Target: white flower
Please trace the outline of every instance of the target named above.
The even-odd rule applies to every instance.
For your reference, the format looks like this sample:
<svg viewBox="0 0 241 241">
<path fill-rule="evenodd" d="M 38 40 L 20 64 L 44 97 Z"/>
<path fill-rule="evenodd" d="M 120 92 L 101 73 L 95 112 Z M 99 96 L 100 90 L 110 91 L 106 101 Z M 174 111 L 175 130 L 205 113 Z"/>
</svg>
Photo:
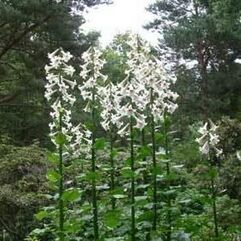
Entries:
<svg viewBox="0 0 241 241">
<path fill-rule="evenodd" d="M 74 75 L 72 74 L 76 71 L 75 70 L 72 66 L 68 65 L 64 65 L 66 66 L 63 68 L 63 70 L 67 75 L 72 76 Z"/>
<path fill-rule="evenodd" d="M 209 154 L 210 150 L 209 144 L 207 140 L 204 144 L 205 145 L 200 146 L 199 149 L 202 154 L 207 155 Z"/>
<path fill-rule="evenodd" d="M 241 154 L 239 150 L 238 152 L 237 150 L 236 155 L 239 161 L 240 159 L 241 161 Z"/>
<path fill-rule="evenodd" d="M 80 75 L 83 79 L 83 83 L 82 85 L 78 87 L 82 96 L 84 100 L 89 101 L 87 102 L 92 101 L 93 93 L 94 93 L 98 101 L 100 97 L 100 82 L 105 82 L 107 77 L 102 74 L 101 70 L 106 62 L 101 59 L 102 52 L 98 49 L 95 47 L 90 47 L 87 51 L 82 54 L 82 58 L 84 62 L 84 63 L 81 67 L 81 71 Z M 90 105 L 88 103 L 87 106 L 84 111 L 90 111 L 90 108 L 86 108 Z"/>
<path fill-rule="evenodd" d="M 221 155 L 222 153 L 222 149 L 218 148 L 217 145 L 219 144 L 220 140 L 219 141 L 219 136 L 217 133 L 218 126 L 213 123 L 212 120 L 209 119 L 209 121 L 205 123 L 202 127 L 199 128 L 198 133 L 202 134 L 201 135 L 201 137 L 196 139 L 197 143 L 199 144 L 199 148 L 200 152 L 204 155 L 209 155 L 212 149 L 217 157 Z"/>
<path fill-rule="evenodd" d="M 73 153 L 76 158 L 80 151 L 80 145 L 88 142 L 88 138 L 85 134 L 85 130 L 81 125 L 73 126 L 72 121 L 72 115 L 71 108 L 77 99 L 72 94 L 72 90 L 77 86 L 76 80 L 71 80 L 67 78 L 72 76 L 75 70 L 71 65 L 68 65 L 68 61 L 73 57 L 69 52 L 64 52 L 61 48 L 56 50 L 52 53 L 48 54 L 50 61 L 49 65 L 45 66 L 46 75 L 47 82 L 45 86 L 45 97 L 50 104 L 52 110 L 50 114 L 52 121 L 49 125 L 50 129 L 50 137 L 55 145 L 55 138 L 60 130 L 60 120 L 61 122 L 61 130 L 66 137 L 65 150 L 69 151 L 64 153 L 65 157 L 69 153 Z"/>
<path fill-rule="evenodd" d="M 102 121 L 101 122 L 102 127 L 106 130 L 110 130 L 112 126 L 116 125 L 116 120 L 118 113 L 118 111 L 120 107 L 118 98 L 117 93 L 117 88 L 113 83 L 109 82 L 104 87 L 100 87 L 99 90 L 100 101 L 102 109 L 101 114 Z"/>
</svg>

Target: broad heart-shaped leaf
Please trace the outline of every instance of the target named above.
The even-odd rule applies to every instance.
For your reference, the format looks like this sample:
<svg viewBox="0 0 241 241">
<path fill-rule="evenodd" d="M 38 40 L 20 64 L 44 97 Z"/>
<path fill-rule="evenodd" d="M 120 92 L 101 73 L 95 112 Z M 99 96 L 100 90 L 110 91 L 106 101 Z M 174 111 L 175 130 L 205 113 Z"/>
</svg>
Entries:
<svg viewBox="0 0 241 241">
<path fill-rule="evenodd" d="M 73 202 L 77 200 L 81 197 L 81 192 L 77 189 L 72 189 L 68 190 L 65 190 L 62 196 L 62 200 L 66 202 Z"/>
<path fill-rule="evenodd" d="M 67 139 L 65 135 L 63 133 L 59 132 L 56 136 L 55 138 L 55 142 L 59 145 L 64 145 L 66 143 Z"/>
<path fill-rule="evenodd" d="M 135 201 L 137 206 L 146 206 L 144 205 L 148 204 L 149 200 L 148 202 L 148 197 L 146 196 L 135 196 Z"/>
<path fill-rule="evenodd" d="M 64 225 L 64 229 L 66 233 L 68 233 L 72 234 L 77 232 L 81 229 L 83 224 L 83 220 L 77 219 L 76 217 L 74 218 L 67 218 L 69 219 L 65 221 Z"/>
<path fill-rule="evenodd" d="M 98 140 L 97 138 L 94 146 L 96 150 L 103 150 L 105 148 L 106 144 L 105 138 L 98 138 Z"/>
<path fill-rule="evenodd" d="M 117 210 L 113 210 L 107 211 L 108 212 L 104 215 L 103 220 L 104 224 L 108 227 L 113 229 L 117 227 L 119 224 L 120 223 L 121 211 L 116 209 Z"/>
<path fill-rule="evenodd" d="M 131 167 L 126 167 L 122 169 L 121 172 L 122 176 L 126 178 L 131 178 L 135 176 L 135 173 L 129 168 Z"/>
<path fill-rule="evenodd" d="M 139 216 L 137 220 L 139 221 L 137 222 L 148 221 L 152 221 L 153 217 L 153 212 L 151 209 L 150 211 L 146 211 L 144 212 L 140 215 Z"/>
<path fill-rule="evenodd" d="M 88 172 L 85 177 L 85 180 L 88 181 L 95 181 L 93 180 L 97 181 L 101 179 L 99 178 L 101 178 L 99 173 L 97 172 Z"/>
<path fill-rule="evenodd" d="M 151 156 L 152 152 L 151 148 L 148 146 L 141 146 L 138 150 L 138 158 L 142 159 L 146 157 Z"/>
<path fill-rule="evenodd" d="M 49 213 L 46 211 L 42 211 L 44 210 L 41 211 L 36 214 L 35 215 L 36 219 L 40 221 L 49 216 Z"/>
<path fill-rule="evenodd" d="M 116 194 L 112 196 L 116 199 L 122 199 L 127 197 L 127 195 L 121 194 Z"/>
<path fill-rule="evenodd" d="M 49 170 L 51 171 L 48 171 L 47 175 L 47 179 L 51 182 L 55 183 L 55 182 L 59 181 L 60 177 L 59 173 L 58 172 L 54 170 Z"/>
<path fill-rule="evenodd" d="M 47 159 L 53 164 L 57 164 L 59 161 L 59 155 L 57 153 L 49 152 L 47 154 Z"/>
</svg>

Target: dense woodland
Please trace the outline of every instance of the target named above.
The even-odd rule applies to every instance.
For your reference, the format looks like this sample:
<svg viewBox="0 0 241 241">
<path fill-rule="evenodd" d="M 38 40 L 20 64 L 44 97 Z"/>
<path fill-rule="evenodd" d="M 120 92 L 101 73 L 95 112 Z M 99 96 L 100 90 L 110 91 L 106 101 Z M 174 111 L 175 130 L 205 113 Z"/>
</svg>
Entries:
<svg viewBox="0 0 241 241">
<path fill-rule="evenodd" d="M 101 49 L 99 41 L 100 33 L 96 32 L 83 33 L 81 26 L 85 22 L 83 11 L 96 5 L 112 3 L 106 0 L 71 0 L 67 1 L 41 0 L 0 0 L 0 154 L 0 241 L 53 241 L 103 240 L 112 241 L 124 240 L 187 241 L 241 241 L 241 16 L 241 0 L 156 0 L 147 10 L 155 15 L 155 20 L 144 26 L 148 31 L 159 32 L 159 45 L 151 48 L 144 57 L 147 43 L 137 37 L 136 55 L 141 58 L 131 62 L 134 47 L 130 45 L 132 33 L 119 34 L 107 47 Z M 53 102 L 45 95 L 49 79 L 48 75 L 54 65 L 49 64 L 59 53 L 63 55 L 63 65 L 75 85 L 82 86 L 91 70 L 96 71 L 96 85 L 103 80 L 115 90 L 127 78 L 130 82 L 139 66 L 145 66 L 145 74 L 166 81 L 162 76 L 159 61 L 166 70 L 166 76 L 173 80 L 170 86 L 172 95 L 178 94 L 174 112 L 164 109 L 154 114 L 154 99 L 159 93 L 155 88 L 149 87 L 152 98 L 144 112 L 148 124 L 141 129 L 142 122 L 132 114 L 123 117 L 129 119 L 130 132 L 126 135 L 119 135 L 118 125 L 105 128 L 101 120 L 109 107 L 103 110 L 96 99 L 90 98 L 90 106 L 86 107 L 86 99 L 81 97 L 77 87 L 71 93 L 76 97 L 71 116 L 73 124 L 84 123 L 83 133 L 91 132 L 91 141 L 78 145 L 78 156 L 71 155 L 67 158 L 63 155 L 68 141 L 68 135 L 61 128 L 61 116 L 68 112 L 59 112 L 51 130 Z M 131 106 L 134 101 L 123 92 L 121 97 L 124 104 L 131 100 Z M 208 134 L 211 139 L 204 143 L 199 134 Z M 101 86 L 102 97 L 110 90 Z M 150 67 L 146 66 L 142 58 L 150 59 Z M 67 78 L 61 70 L 54 70 L 63 78 Z M 70 52 L 73 57 L 64 59 L 64 53 Z M 59 128 L 57 134 L 50 135 L 53 128 Z M 103 59 L 95 65 L 94 60 L 96 56 Z M 117 96 L 113 93 L 113 106 Z M 86 90 L 80 87 L 83 97 Z M 69 67 L 69 63 L 75 68 L 75 72 Z M 97 47 L 101 53 L 94 53 Z"/>
</svg>

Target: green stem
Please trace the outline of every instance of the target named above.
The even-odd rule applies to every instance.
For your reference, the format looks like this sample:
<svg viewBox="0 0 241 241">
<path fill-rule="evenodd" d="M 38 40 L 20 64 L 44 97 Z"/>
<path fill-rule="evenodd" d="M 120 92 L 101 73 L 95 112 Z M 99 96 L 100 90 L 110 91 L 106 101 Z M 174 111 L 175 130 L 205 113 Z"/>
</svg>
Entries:
<svg viewBox="0 0 241 241">
<path fill-rule="evenodd" d="M 141 132 L 141 143 L 144 148 L 146 146 L 145 133 L 145 129 L 143 128 Z M 148 182 L 147 167 L 146 163 L 144 166 L 146 170 L 143 172 L 143 181 L 146 185 Z M 146 157 L 143 157 L 142 161 L 145 163 L 146 161 Z"/>
<path fill-rule="evenodd" d="M 155 122 L 153 114 L 151 114 L 151 129 L 152 147 L 152 163 L 153 169 L 152 173 L 153 179 L 153 224 L 152 229 L 155 230 L 156 230 L 157 224 L 157 182 L 156 165 L 156 148 L 155 131 Z M 153 89 L 151 89 L 151 98 L 150 100 L 151 104 L 151 108 L 153 108 L 153 103 L 154 99 L 153 94 Z"/>
<path fill-rule="evenodd" d="M 60 241 L 64 241 L 64 209 L 63 200 L 62 198 L 64 189 L 63 184 L 63 144 L 59 144 L 59 165 L 58 170 L 59 168 L 59 197 L 58 201 L 59 209 L 59 239 Z M 60 110 L 59 121 L 59 132 L 62 133 L 62 113 Z"/>
<path fill-rule="evenodd" d="M 92 181 L 92 196 L 93 214 L 94 232 L 94 239 L 97 240 L 99 239 L 99 235 L 98 216 L 98 206 L 97 201 L 96 182 L 96 155 L 95 151 L 96 133 L 95 112 L 95 90 L 93 90 L 92 97 L 92 149 L 91 157 L 92 161 L 92 172 L 94 177 Z"/>
<path fill-rule="evenodd" d="M 168 206 L 167 215 L 167 223 L 168 227 L 167 228 L 167 241 L 171 241 L 171 231 L 172 225 L 171 208 L 171 199 L 169 195 L 167 198 L 167 208 Z M 164 127 L 165 145 L 165 152 L 166 158 L 169 158 L 169 147 L 168 132 L 166 122 L 166 113 L 164 113 Z M 166 174 L 168 178 L 167 185 L 168 190 L 170 190 L 170 165 L 168 161 L 166 164 Z"/>
<path fill-rule="evenodd" d="M 115 170 L 113 154 L 113 147 L 114 143 L 113 136 L 113 128 L 111 124 L 110 133 L 110 156 L 111 172 L 111 186 L 110 184 L 112 193 L 112 195 L 115 188 Z M 115 208 L 115 198 L 112 196 L 111 200 L 112 210 L 116 209 Z"/>
<path fill-rule="evenodd" d="M 218 225 L 217 215 L 216 200 L 216 193 L 215 188 L 214 177 L 212 177 L 211 180 L 211 185 L 212 201 L 213 212 L 214 224 L 215 237 L 217 240 L 219 236 Z"/>
<path fill-rule="evenodd" d="M 156 166 L 156 149 L 155 132 L 155 126 L 154 117 L 155 116 L 151 115 L 151 127 L 152 145 L 152 156 L 153 174 L 153 230 L 156 230 L 157 222 L 157 183 Z"/>
<path fill-rule="evenodd" d="M 131 182 L 131 241 L 135 241 L 136 240 L 135 235 L 136 231 L 135 222 L 135 169 L 134 152 L 134 140 L 133 123 L 133 116 L 131 116 L 130 119 L 130 145 L 131 163 L 131 169 L 132 173 Z"/>
</svg>

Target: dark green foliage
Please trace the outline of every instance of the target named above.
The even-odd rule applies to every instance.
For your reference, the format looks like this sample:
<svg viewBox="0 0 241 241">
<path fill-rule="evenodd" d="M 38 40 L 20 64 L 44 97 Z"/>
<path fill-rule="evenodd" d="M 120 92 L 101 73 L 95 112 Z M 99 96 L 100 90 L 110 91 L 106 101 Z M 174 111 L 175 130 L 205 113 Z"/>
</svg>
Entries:
<svg viewBox="0 0 241 241">
<path fill-rule="evenodd" d="M 47 203 L 44 195 L 48 190 L 45 176 L 47 169 L 45 151 L 39 148 L 37 144 L 35 145 L 23 147 L 16 147 L 6 143 L 2 142 L 0 149 L 1 154 L 0 161 L 0 224 L 0 232 L 6 232 L 7 240 L 12 240 L 14 241 L 23 240 L 26 236 L 36 224 L 33 218 L 33 216 L 40 207 Z"/>
<path fill-rule="evenodd" d="M 164 38 L 159 42 L 164 54 L 169 48 L 173 51 L 168 60 L 175 64 L 172 70 L 178 76 L 175 88 L 179 94 L 179 108 L 171 120 L 152 127 L 157 131 L 151 138 L 151 129 L 149 125 L 142 134 L 133 130 L 130 159 L 129 139 L 118 139 L 115 128 L 110 136 L 100 128 L 97 108 L 93 120 L 95 124 L 86 124 L 91 128 L 95 127 L 92 162 L 88 159 L 67 160 L 64 164 L 64 173 L 58 172 L 59 159 L 57 153 L 47 153 L 38 146 L 52 147 L 47 138 L 49 109 L 43 97 L 44 75 L 44 67 L 47 53 L 61 46 L 76 56 L 72 64 L 78 69 L 79 55 L 98 39 L 98 33 L 92 33 L 86 36 L 77 30 L 84 20 L 82 16 L 74 16 L 70 14 L 70 7 L 74 6 L 82 10 L 77 1 L 63 1 L 59 5 L 50 0 L 1 0 L 0 6 L 0 104 L 1 134 L 7 134 L 14 139 L 1 138 L 0 154 L 0 241 L 22 241 L 31 232 L 27 240 L 36 241 L 35 236 L 42 241 L 54 240 L 59 220 L 58 208 L 55 204 L 59 202 L 63 204 L 64 220 L 63 230 L 66 241 L 87 240 L 96 240 L 98 235 L 103 240 L 111 241 L 136 239 L 136 240 L 177 241 L 235 241 L 240 239 L 241 201 L 241 162 L 236 151 L 241 151 L 240 98 L 241 85 L 240 79 L 241 65 L 234 61 L 241 56 L 241 2 L 237 0 L 176 0 L 156 1 L 149 9 L 158 17 L 147 27 L 159 30 Z M 219 121 L 220 145 L 224 152 L 223 156 L 212 161 L 213 166 L 199 154 L 198 146 L 195 140 L 200 121 L 208 116 Z M 119 83 L 125 76 L 128 33 L 116 37 L 112 44 L 106 49 L 104 55 L 107 61 L 103 71 L 113 83 Z M 84 121 L 89 122 L 90 116 L 82 114 L 82 103 L 78 103 L 74 115 L 74 122 Z M 218 238 L 215 237 L 214 220 L 214 199 L 217 218 Z M 66 141 L 64 136 L 59 134 L 55 142 L 62 146 Z M 60 198 L 56 194 L 61 177 L 64 181 Z M 105 1 L 86 0 L 85 2 L 89 7 Z M 152 145 L 156 145 L 156 162 L 153 168 Z M 153 212 L 153 199 L 156 199 L 156 216 Z M 98 203 L 98 213 L 93 213 L 93 204 L 96 209 Z M 154 52 L 162 58 L 163 53 Z M 36 139 L 40 142 L 30 146 Z M 153 231 L 153 220 L 157 222 Z M 156 187 L 152 184 L 156 180 Z"/>
<path fill-rule="evenodd" d="M 90 44 L 95 42 L 98 36 L 97 32 L 85 35 L 79 31 L 79 27 L 85 22 L 82 15 L 75 16 L 70 13 L 72 6 L 82 11 L 78 1 L 63 1 L 63 3 L 59 4 L 52 0 L 12 0 L 10 1 L 0 1 L 0 74 L 1 78 L 0 91 L 0 115 L 2 122 L 0 130 L 2 134 L 7 134 L 13 138 L 16 143 L 22 145 L 32 143 L 33 140 L 38 139 L 43 146 L 50 145 L 47 138 L 48 130 L 48 118 L 49 108 L 44 99 L 44 67 L 47 62 L 47 53 L 51 52 L 60 46 L 78 56 L 90 46 Z M 103 1 L 89 1 L 84 1 L 91 6 Z M 76 58 L 73 64 L 75 65 L 79 64 L 79 60 Z"/>
</svg>

